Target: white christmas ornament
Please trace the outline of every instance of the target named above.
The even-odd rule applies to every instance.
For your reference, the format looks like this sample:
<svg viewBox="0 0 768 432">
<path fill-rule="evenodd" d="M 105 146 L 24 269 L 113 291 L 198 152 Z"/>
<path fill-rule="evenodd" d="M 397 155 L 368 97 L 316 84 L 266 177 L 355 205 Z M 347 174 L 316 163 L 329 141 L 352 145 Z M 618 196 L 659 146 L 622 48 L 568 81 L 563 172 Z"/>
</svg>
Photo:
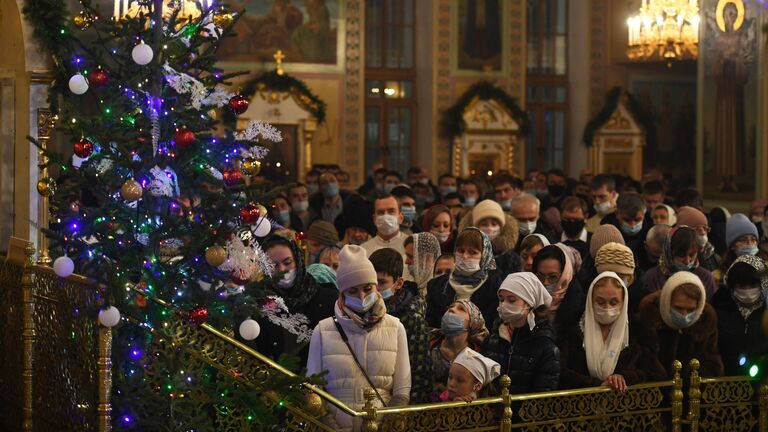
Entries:
<svg viewBox="0 0 768 432">
<path fill-rule="evenodd" d="M 264 217 L 260 217 L 257 221 L 256 225 L 253 226 L 253 233 L 258 237 L 265 237 L 270 234 L 271 228 L 271 223 L 268 219 Z"/>
<path fill-rule="evenodd" d="M 113 327 L 119 323 L 120 319 L 120 313 L 118 309 L 113 306 L 108 307 L 110 308 L 100 310 L 98 315 L 98 319 L 100 324 L 106 327 Z"/>
<path fill-rule="evenodd" d="M 81 74 L 79 73 L 72 76 L 68 82 L 69 88 L 71 92 L 77 95 L 81 95 L 87 92 L 89 87 L 87 79 Z"/>
<path fill-rule="evenodd" d="M 64 255 L 56 259 L 53 264 L 53 268 L 55 273 L 60 277 L 65 278 L 71 275 L 74 271 L 74 262 L 68 256 Z"/>
<path fill-rule="evenodd" d="M 144 43 L 140 43 L 134 47 L 131 54 L 132 58 L 137 64 L 141 65 L 145 65 L 151 62 L 153 58 L 154 54 L 152 49 L 149 45 Z"/>
<path fill-rule="evenodd" d="M 242 338 L 248 341 L 254 340 L 259 336 L 260 332 L 260 327 L 258 323 L 254 320 L 249 318 L 242 322 L 239 327 L 239 332 Z"/>
</svg>

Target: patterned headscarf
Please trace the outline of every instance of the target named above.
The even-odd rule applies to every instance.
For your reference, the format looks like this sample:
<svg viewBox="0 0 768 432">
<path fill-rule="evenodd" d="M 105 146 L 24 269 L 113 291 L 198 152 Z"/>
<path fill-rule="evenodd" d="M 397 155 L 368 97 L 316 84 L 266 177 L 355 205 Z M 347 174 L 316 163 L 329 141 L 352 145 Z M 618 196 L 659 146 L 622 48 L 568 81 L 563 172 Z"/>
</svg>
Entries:
<svg viewBox="0 0 768 432">
<path fill-rule="evenodd" d="M 485 321 L 479 308 L 475 304 L 468 300 L 458 300 L 453 303 L 459 303 L 463 305 L 468 312 L 469 316 L 469 321 L 468 338 L 471 346 L 480 346 L 485 339 L 489 336 L 489 330 L 487 329 Z"/>
<path fill-rule="evenodd" d="M 471 230 L 475 231 L 481 235 L 483 243 L 483 247 L 479 265 L 481 269 L 469 276 L 460 275 L 455 272 L 451 272 L 450 278 L 459 284 L 466 285 L 476 285 L 487 278 L 489 271 L 496 269 L 496 265 L 494 257 L 492 244 L 488 236 L 477 228 L 475 227 L 467 227 L 461 232 L 463 233 L 466 231 Z"/>
<path fill-rule="evenodd" d="M 427 282 L 431 280 L 434 274 L 434 265 L 441 253 L 440 245 L 436 237 L 431 232 L 423 232 L 412 235 L 413 241 L 413 260 L 414 262 L 411 274 L 420 290 L 426 290 Z"/>
<path fill-rule="evenodd" d="M 728 279 L 734 266 L 739 263 L 744 263 L 752 267 L 759 274 L 760 286 L 762 293 L 761 299 L 750 305 L 744 305 L 742 304 L 734 298 L 734 302 L 742 315 L 745 319 L 751 315 L 751 313 L 760 308 L 768 296 L 768 276 L 766 273 L 766 267 L 765 263 L 760 257 L 751 255 L 740 255 L 729 268 L 724 278 L 724 283 L 728 286 Z M 733 297 L 733 292 L 731 289 L 731 294 Z"/>
</svg>

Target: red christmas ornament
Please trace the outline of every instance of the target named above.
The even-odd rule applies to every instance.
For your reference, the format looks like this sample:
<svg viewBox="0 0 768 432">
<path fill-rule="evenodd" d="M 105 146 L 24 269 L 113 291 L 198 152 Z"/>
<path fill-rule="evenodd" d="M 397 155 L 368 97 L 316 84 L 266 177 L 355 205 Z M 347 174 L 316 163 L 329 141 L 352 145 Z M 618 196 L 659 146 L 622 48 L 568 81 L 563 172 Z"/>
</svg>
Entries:
<svg viewBox="0 0 768 432">
<path fill-rule="evenodd" d="M 239 285 L 245 285 L 249 283 L 250 281 L 246 279 L 242 279 L 239 277 L 234 273 L 231 275 L 231 279 L 234 284 Z"/>
<path fill-rule="evenodd" d="M 88 77 L 89 83 L 93 86 L 98 88 L 106 85 L 108 81 L 108 76 L 106 72 L 100 69 L 96 69 L 91 72 Z"/>
<path fill-rule="evenodd" d="M 305 232 L 300 231 L 295 233 L 295 241 L 299 242 L 300 241 L 305 240 L 307 237 Z"/>
<path fill-rule="evenodd" d="M 81 158 L 86 158 L 90 156 L 93 152 L 94 148 L 93 143 L 88 140 L 84 138 L 80 138 L 79 140 L 75 142 L 73 146 L 75 155 Z"/>
<path fill-rule="evenodd" d="M 260 215 L 260 212 L 258 206 L 252 203 L 250 203 L 245 206 L 241 208 L 239 214 L 242 222 L 246 224 L 252 224 L 256 223 Z"/>
<path fill-rule="evenodd" d="M 239 183 L 243 180 L 243 176 L 240 170 L 232 169 L 226 169 L 223 173 L 223 180 L 226 186 L 233 186 Z"/>
<path fill-rule="evenodd" d="M 247 109 L 249 105 L 249 101 L 241 95 L 235 95 L 228 102 L 230 110 L 236 114 L 236 115 L 240 115 L 244 113 Z"/>
<path fill-rule="evenodd" d="M 195 140 L 195 133 L 185 128 L 180 128 L 176 130 L 174 137 L 175 144 L 180 148 L 185 149 L 189 147 Z"/>
<path fill-rule="evenodd" d="M 140 308 L 145 308 L 147 305 L 147 301 L 145 296 L 140 294 L 137 294 L 136 297 L 136 306 Z"/>
<path fill-rule="evenodd" d="M 206 322 L 208 318 L 208 311 L 206 307 L 202 306 L 197 306 L 190 310 L 189 315 L 189 320 L 190 324 L 196 325 L 200 325 Z"/>
</svg>

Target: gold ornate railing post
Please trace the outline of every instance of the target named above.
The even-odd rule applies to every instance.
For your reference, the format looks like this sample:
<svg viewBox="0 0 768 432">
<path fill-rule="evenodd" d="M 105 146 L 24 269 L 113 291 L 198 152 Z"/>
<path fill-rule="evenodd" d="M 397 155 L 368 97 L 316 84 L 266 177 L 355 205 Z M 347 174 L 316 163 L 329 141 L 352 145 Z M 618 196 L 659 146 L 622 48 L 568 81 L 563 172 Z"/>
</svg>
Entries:
<svg viewBox="0 0 768 432">
<path fill-rule="evenodd" d="M 511 400 L 509 392 L 509 387 L 511 384 L 511 379 L 507 375 L 503 375 L 500 380 L 502 388 L 501 391 L 502 403 L 504 407 L 500 424 L 500 432 L 510 432 L 512 427 L 512 422 L 513 412 L 511 406 Z"/>
<path fill-rule="evenodd" d="M 48 109 L 38 109 L 37 114 L 38 138 L 41 147 L 38 151 L 38 163 L 41 167 L 39 174 L 40 179 L 45 179 L 49 175 L 47 166 L 48 159 L 44 153 L 53 134 L 57 116 Z M 48 228 L 49 218 L 49 198 L 45 195 L 40 195 L 38 209 L 38 244 L 39 254 L 37 263 L 41 265 L 51 266 L 52 260 L 49 255 L 48 240 L 42 229 Z"/>
<path fill-rule="evenodd" d="M 760 386 L 759 407 L 759 430 L 762 432 L 768 431 L 768 383 L 764 383 Z"/>
<path fill-rule="evenodd" d="M 701 379 L 699 375 L 700 362 L 696 359 L 692 359 L 689 364 L 690 366 L 690 385 L 688 395 L 689 393 L 689 407 L 688 420 L 690 424 L 690 432 L 697 432 L 699 425 L 700 406 L 701 400 L 701 388 L 700 390 Z"/>
<path fill-rule="evenodd" d="M 364 418 L 363 430 L 366 432 L 378 432 L 378 425 L 376 419 L 377 415 L 375 403 L 377 399 L 376 391 L 372 388 L 365 388 L 365 396 L 366 402 L 364 408 L 366 414 Z"/>
<path fill-rule="evenodd" d="M 35 248 L 30 245 L 25 250 L 26 255 L 21 282 L 22 286 L 23 316 L 23 330 L 22 334 L 23 346 L 23 422 L 22 427 L 24 432 L 31 432 L 33 429 L 33 405 L 34 349 L 36 334 L 34 320 L 35 309 L 34 286 L 32 271 L 32 267 L 34 263 Z"/>
<path fill-rule="evenodd" d="M 111 432 L 111 395 L 112 379 L 111 370 L 112 332 L 111 328 L 99 325 L 99 331 L 98 362 L 99 384 L 98 418 L 99 432 Z"/>
<path fill-rule="evenodd" d="M 684 397 L 681 373 L 682 365 L 680 361 L 676 360 L 672 364 L 674 372 L 672 398 L 672 432 L 681 432 L 682 427 L 683 401 Z"/>
</svg>

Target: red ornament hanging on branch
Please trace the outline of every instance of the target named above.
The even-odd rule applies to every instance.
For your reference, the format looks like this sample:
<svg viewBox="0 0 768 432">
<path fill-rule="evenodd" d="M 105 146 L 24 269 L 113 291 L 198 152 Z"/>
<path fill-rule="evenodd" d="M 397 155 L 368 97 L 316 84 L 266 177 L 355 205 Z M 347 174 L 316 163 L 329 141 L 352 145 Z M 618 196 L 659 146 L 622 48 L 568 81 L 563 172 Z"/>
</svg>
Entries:
<svg viewBox="0 0 768 432">
<path fill-rule="evenodd" d="M 105 71 L 100 69 L 96 69 L 90 73 L 88 78 L 91 85 L 97 88 L 103 87 L 107 84 L 108 80 L 108 76 Z"/>
<path fill-rule="evenodd" d="M 230 169 L 226 169 L 222 174 L 225 185 L 230 187 L 239 184 L 243 179 L 243 175 L 240 170 Z"/>
<path fill-rule="evenodd" d="M 239 213 L 241 220 L 244 224 L 253 224 L 257 222 L 260 215 L 260 211 L 257 205 L 253 204 L 254 203 L 250 203 L 245 206 L 241 208 Z"/>
<path fill-rule="evenodd" d="M 87 158 L 93 153 L 94 147 L 92 142 L 85 138 L 81 138 L 73 144 L 73 149 L 75 154 L 80 158 Z"/>
<path fill-rule="evenodd" d="M 174 137 L 175 144 L 180 148 L 185 149 L 192 145 L 195 140 L 195 136 L 194 132 L 193 132 L 188 129 L 184 128 L 180 128 L 176 130 Z"/>
<path fill-rule="evenodd" d="M 248 108 L 249 102 L 246 98 L 241 95 L 236 95 L 229 99 L 228 103 L 230 110 L 236 114 L 236 115 L 240 115 L 244 113 Z"/>
<path fill-rule="evenodd" d="M 190 324 L 196 325 L 200 325 L 206 322 L 208 318 L 208 311 L 206 307 L 202 306 L 197 306 L 189 311 L 189 320 Z"/>
</svg>

